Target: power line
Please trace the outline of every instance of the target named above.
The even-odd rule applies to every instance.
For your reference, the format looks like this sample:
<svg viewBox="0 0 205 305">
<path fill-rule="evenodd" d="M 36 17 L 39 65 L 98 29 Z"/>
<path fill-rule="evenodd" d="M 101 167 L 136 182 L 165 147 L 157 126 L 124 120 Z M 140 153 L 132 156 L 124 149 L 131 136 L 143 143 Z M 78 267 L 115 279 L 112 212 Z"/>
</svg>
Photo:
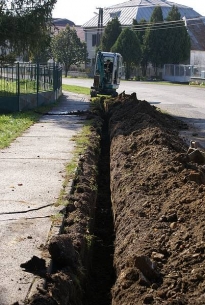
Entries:
<svg viewBox="0 0 205 305">
<path fill-rule="evenodd" d="M 173 26 L 169 27 L 170 26 L 164 27 L 158 27 L 154 28 L 152 27 L 148 27 L 144 29 L 133 29 L 134 31 L 139 32 L 143 32 L 147 29 L 151 30 L 152 31 L 157 30 L 161 30 L 174 29 L 183 27 L 186 25 L 175 25 L 177 26 Z M 189 28 L 190 26 L 194 26 L 202 24 L 200 23 L 192 23 L 194 24 L 189 24 L 186 28 L 190 29 Z"/>
<path fill-rule="evenodd" d="M 183 20 L 178 22 L 173 24 L 174 23 L 165 22 L 167 23 L 153 24 L 145 25 L 145 27 L 142 23 L 142 26 L 138 27 L 137 25 L 137 28 L 134 24 L 132 27 L 133 30 L 140 31 L 145 31 L 147 29 L 155 30 L 156 29 L 163 29 L 172 28 L 181 27 L 185 25 Z"/>
<path fill-rule="evenodd" d="M 184 20 L 168 21 L 156 23 L 144 23 L 136 25 L 121 25 L 122 28 L 126 28 L 128 27 L 138 31 L 144 31 L 148 28 L 152 30 L 166 29 L 170 28 L 174 28 L 183 27 L 185 23 L 185 21 L 187 22 L 196 20 L 197 21 L 201 20 L 199 19 L 204 19 L 205 21 L 205 17 L 197 17 L 195 18 L 191 18 Z M 99 28 L 95 27 L 91 27 L 93 28 L 86 29 L 86 32 L 91 32 Z M 193 26 L 198 25 L 201 23 L 189 23 L 188 26 Z"/>
<path fill-rule="evenodd" d="M 168 24 L 164 25 L 166 26 L 162 26 L 154 27 L 152 26 L 144 28 L 143 27 L 138 29 L 134 28 L 131 26 L 130 25 L 126 26 L 122 26 L 122 28 L 130 28 L 134 31 L 139 32 L 144 32 L 146 29 L 153 30 L 151 31 L 156 30 L 160 30 L 173 29 L 182 27 L 186 26 L 184 24 L 171 26 L 168 26 Z M 86 32 L 93 32 L 95 33 L 98 28 L 97 27 L 90 29 L 86 29 Z M 185 28 L 189 28 L 191 26 L 196 26 L 202 24 L 200 23 L 191 23 Z"/>
<path fill-rule="evenodd" d="M 137 27 L 143 25 L 149 26 L 156 25 L 162 25 L 168 23 L 172 24 L 173 22 L 173 24 L 181 22 L 190 21 L 196 20 L 203 19 L 205 20 L 205 17 L 194 17 L 196 18 L 191 18 L 187 19 L 187 17 L 184 21 L 184 19 L 176 20 L 166 21 L 166 20 L 162 22 L 155 22 L 157 23 L 150 22 L 146 22 L 139 24 L 133 26 Z"/>
</svg>

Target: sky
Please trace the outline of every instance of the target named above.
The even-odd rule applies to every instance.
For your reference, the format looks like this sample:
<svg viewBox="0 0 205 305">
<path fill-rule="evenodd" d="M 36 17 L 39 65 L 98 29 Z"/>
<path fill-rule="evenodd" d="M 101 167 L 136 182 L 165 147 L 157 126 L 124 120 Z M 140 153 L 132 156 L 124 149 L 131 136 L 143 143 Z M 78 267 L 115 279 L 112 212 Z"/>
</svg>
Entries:
<svg viewBox="0 0 205 305">
<path fill-rule="evenodd" d="M 82 25 L 94 17 L 95 13 L 97 13 L 99 7 L 106 7 L 126 2 L 129 0 L 79 0 L 81 1 L 75 0 L 70 1 L 68 0 L 58 0 L 53 11 L 53 18 L 64 18 L 68 19 L 73 22 L 77 25 Z M 197 12 L 203 16 L 205 16 L 205 7 L 204 0 L 172 0 L 171 2 L 188 6 L 193 8 Z"/>
</svg>

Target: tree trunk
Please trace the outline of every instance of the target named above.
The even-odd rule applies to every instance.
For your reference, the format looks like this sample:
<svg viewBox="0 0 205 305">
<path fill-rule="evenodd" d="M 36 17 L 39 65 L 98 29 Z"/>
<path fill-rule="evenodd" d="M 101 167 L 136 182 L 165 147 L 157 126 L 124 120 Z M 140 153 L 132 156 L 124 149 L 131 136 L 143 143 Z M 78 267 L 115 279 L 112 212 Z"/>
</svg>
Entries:
<svg viewBox="0 0 205 305">
<path fill-rule="evenodd" d="M 141 65 L 142 76 L 145 77 L 146 77 L 147 68 L 147 64 L 142 64 L 144 65 Z"/>
<path fill-rule="evenodd" d="M 128 80 L 130 79 L 131 68 L 131 64 L 130 63 L 126 63 L 125 72 L 125 79 Z"/>
<path fill-rule="evenodd" d="M 158 67 L 155 63 L 154 68 L 155 77 L 157 77 Z"/>
</svg>

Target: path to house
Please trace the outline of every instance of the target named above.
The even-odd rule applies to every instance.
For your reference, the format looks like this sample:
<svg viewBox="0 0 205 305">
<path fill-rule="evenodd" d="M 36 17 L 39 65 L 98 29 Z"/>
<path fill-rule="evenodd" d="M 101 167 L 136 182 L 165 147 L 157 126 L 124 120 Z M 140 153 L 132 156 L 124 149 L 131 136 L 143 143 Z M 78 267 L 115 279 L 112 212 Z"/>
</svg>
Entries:
<svg viewBox="0 0 205 305">
<path fill-rule="evenodd" d="M 26 272 L 20 265 L 31 259 L 34 255 L 41 258 L 43 254 L 43 250 L 51 231 L 52 219 L 52 215 L 56 215 L 62 208 L 62 206 L 55 207 L 64 180 L 65 166 L 73 158 L 73 151 L 75 143 L 72 139 L 82 128 L 84 117 L 75 115 L 66 115 L 67 112 L 74 111 L 82 111 L 87 110 L 89 106 L 88 97 L 64 92 L 59 105 L 51 111 L 49 115 L 44 115 L 39 122 L 35 124 L 30 128 L 20 137 L 15 140 L 9 147 L 0 151 L 0 178 L 1 182 L 0 187 L 0 238 L 1 242 L 0 249 L 0 305 L 22 304 L 23 304 L 30 291 L 35 285 L 35 276 L 31 273 Z"/>
</svg>

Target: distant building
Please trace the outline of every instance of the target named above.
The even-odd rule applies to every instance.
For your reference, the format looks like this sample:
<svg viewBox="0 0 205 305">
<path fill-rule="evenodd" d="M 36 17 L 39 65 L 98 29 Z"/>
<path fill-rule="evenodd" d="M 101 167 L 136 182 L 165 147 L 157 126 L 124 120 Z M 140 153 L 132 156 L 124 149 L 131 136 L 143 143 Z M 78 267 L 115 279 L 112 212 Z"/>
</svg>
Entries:
<svg viewBox="0 0 205 305">
<path fill-rule="evenodd" d="M 63 27 L 65 28 L 67 24 L 70 26 L 75 26 L 75 23 L 67 19 L 59 18 L 54 18 L 53 17 L 52 22 L 56 27 Z"/>
<path fill-rule="evenodd" d="M 187 28 L 191 38 L 191 49 L 196 50 L 205 51 L 205 17 L 201 18 L 202 16 L 191 8 L 190 7 L 165 0 L 132 0 L 118 4 L 103 8 L 103 22 L 101 32 L 105 28 L 108 22 L 117 17 L 122 26 L 131 26 L 135 18 L 138 22 L 143 19 L 149 21 L 155 7 L 160 6 L 162 10 L 164 20 L 173 6 L 173 5 L 177 7 L 182 18 L 184 17 L 187 25 Z M 99 31 L 98 26 L 98 15 L 96 15 L 82 26 L 85 33 L 85 39 L 87 46 L 88 53 L 92 63 L 94 62 L 97 39 L 96 38 Z"/>
<path fill-rule="evenodd" d="M 75 25 L 75 23 L 67 19 L 55 18 L 54 17 L 52 21 L 53 23 L 55 32 L 59 32 L 60 30 L 64 30 L 67 25 L 69 25 L 72 29 L 72 27 L 76 30 L 77 34 L 81 41 L 85 42 L 85 33 L 82 27 L 78 25 Z"/>
</svg>

